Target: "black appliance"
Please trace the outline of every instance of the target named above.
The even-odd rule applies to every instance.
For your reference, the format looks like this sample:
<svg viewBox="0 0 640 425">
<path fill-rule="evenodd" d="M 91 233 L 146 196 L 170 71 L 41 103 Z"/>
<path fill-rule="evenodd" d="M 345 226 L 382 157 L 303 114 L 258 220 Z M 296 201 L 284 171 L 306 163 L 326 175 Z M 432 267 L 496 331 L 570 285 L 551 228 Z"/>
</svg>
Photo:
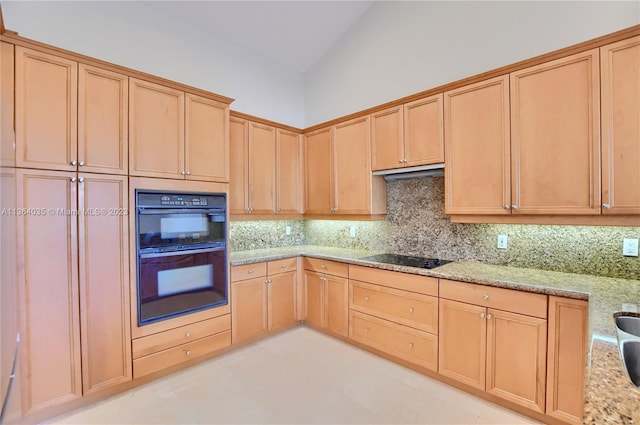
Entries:
<svg viewBox="0 0 640 425">
<path fill-rule="evenodd" d="M 450 262 L 452 261 L 435 258 L 429 258 L 392 254 L 380 254 L 377 255 L 360 258 L 360 260 L 383 263 L 421 268 L 432 269 Z"/>
<path fill-rule="evenodd" d="M 228 304 L 226 193 L 169 193 L 145 190 L 136 190 L 136 214 L 138 290 L 138 324 L 142 325 L 201 310 Z"/>
</svg>

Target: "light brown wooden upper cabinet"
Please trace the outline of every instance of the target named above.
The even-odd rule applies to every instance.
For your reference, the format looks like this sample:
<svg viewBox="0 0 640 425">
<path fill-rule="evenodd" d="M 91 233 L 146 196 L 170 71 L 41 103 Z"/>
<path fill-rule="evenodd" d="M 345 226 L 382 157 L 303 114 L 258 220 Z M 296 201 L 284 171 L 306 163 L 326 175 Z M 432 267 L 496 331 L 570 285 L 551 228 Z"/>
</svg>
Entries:
<svg viewBox="0 0 640 425">
<path fill-rule="evenodd" d="M 206 181 L 228 181 L 228 105 L 168 87 L 130 77 L 129 89 L 130 97 L 129 115 L 130 159 L 129 174 L 139 176 L 186 179 Z"/>
<path fill-rule="evenodd" d="M 381 176 L 372 176 L 370 149 L 370 116 L 357 118 L 308 134 L 306 142 L 306 155 L 307 207 L 305 211 L 308 214 L 368 215 L 386 214 L 386 184 Z"/>
<path fill-rule="evenodd" d="M 600 100 L 599 50 L 588 51 L 521 70 L 510 74 L 511 110 L 511 156 L 512 168 L 511 209 L 513 214 L 564 214 L 577 215 L 600 214 Z"/>
<path fill-rule="evenodd" d="M 186 92 L 185 103 L 186 103 L 185 114 L 185 171 L 188 179 L 204 181 L 229 182 L 229 148 L 228 144 L 229 136 L 229 109 L 227 104 Z"/>
<path fill-rule="evenodd" d="M 600 48 L 601 74 L 602 165 L 602 190 L 603 214 L 640 214 L 640 42 L 639 36 Z"/>
<path fill-rule="evenodd" d="M 130 327 L 127 196 L 128 192 L 127 177 L 121 176 L 42 170 L 17 169 L 17 207 L 33 210 L 35 214 L 19 216 L 17 225 L 18 261 L 25 266 L 19 270 L 21 317 L 21 333 L 24 343 L 20 360 L 23 409 L 25 415 L 61 405 L 87 394 L 131 380 L 131 350 Z M 104 214 L 90 213 L 105 210 Z M 51 240 L 57 243 L 52 249 Z"/>
<path fill-rule="evenodd" d="M 302 183 L 301 166 L 301 143 L 299 134 L 267 125 L 235 117 L 231 117 L 231 137 L 230 135 L 231 153 L 230 209 L 232 214 L 301 214 Z"/>
<path fill-rule="evenodd" d="M 444 162 L 443 102 L 443 93 L 432 96 L 378 112 L 371 115 L 372 123 L 372 170 L 381 170 L 424 165 Z"/>
<path fill-rule="evenodd" d="M 510 187 L 511 183 L 510 158 L 509 81 L 507 75 L 449 91 L 444 94 L 445 112 L 445 155 L 446 159 L 445 176 L 445 213 L 450 214 L 510 214 Z"/>
<path fill-rule="evenodd" d="M 280 129 L 276 129 L 276 176 L 277 186 L 276 209 L 277 213 L 288 214 L 298 214 L 303 212 L 303 201 L 304 195 L 303 186 L 304 176 L 302 170 L 302 138 L 300 134 L 296 132 Z"/>
<path fill-rule="evenodd" d="M 126 174 L 128 170 L 128 81 L 127 76 L 99 68 L 77 63 L 66 59 L 16 46 L 16 165 L 21 167 L 118 174 Z"/>
<path fill-rule="evenodd" d="M 333 197 L 332 188 L 333 183 L 332 148 L 332 128 L 329 127 L 320 129 L 305 135 L 305 170 L 306 176 L 305 181 L 305 185 L 305 214 L 331 214 Z"/>
<path fill-rule="evenodd" d="M 2 42 L 0 45 L 0 145 L 0 165 L 10 167 L 15 166 L 15 107 L 15 52 L 14 45 Z"/>
<path fill-rule="evenodd" d="M 16 166 L 20 167 L 67 170 L 71 171 L 76 170 L 78 157 L 77 143 L 78 69 L 77 62 L 18 46 L 15 49 L 15 91 L 16 101 L 15 105 L 16 133 Z"/>
</svg>

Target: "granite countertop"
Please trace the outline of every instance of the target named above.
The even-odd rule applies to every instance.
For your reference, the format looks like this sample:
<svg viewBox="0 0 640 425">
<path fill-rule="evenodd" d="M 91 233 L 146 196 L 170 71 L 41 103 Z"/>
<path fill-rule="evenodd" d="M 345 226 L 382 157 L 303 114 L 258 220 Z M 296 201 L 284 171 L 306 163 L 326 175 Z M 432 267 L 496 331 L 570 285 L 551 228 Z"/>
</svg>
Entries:
<svg viewBox="0 0 640 425">
<path fill-rule="evenodd" d="M 612 313 L 620 310 L 623 302 L 635 304 L 640 303 L 640 281 L 578 274 L 546 271 L 535 269 L 491 265 L 474 262 L 459 261 L 443 265 L 433 270 L 363 261 L 359 258 L 381 253 L 369 251 L 306 245 L 288 247 L 231 252 L 230 257 L 232 266 L 288 258 L 301 255 L 384 269 L 513 289 L 585 300 L 589 300 L 589 330 L 592 337 L 587 367 L 587 380 L 585 392 L 585 424 L 640 424 L 640 390 L 633 385 L 623 371 L 615 338 L 616 334 Z"/>
</svg>

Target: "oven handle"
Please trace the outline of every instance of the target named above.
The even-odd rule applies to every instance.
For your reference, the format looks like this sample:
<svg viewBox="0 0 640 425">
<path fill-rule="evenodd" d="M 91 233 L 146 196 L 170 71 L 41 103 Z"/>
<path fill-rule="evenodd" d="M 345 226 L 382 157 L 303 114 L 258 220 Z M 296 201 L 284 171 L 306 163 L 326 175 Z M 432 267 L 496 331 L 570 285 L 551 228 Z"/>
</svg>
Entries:
<svg viewBox="0 0 640 425">
<path fill-rule="evenodd" d="M 202 209 L 196 208 L 174 209 L 150 209 L 138 208 L 138 214 L 143 215 L 149 215 L 172 214 L 196 214 L 200 213 L 209 214 L 224 214 L 226 210 L 222 209 Z"/>
<path fill-rule="evenodd" d="M 190 250 L 182 250 L 166 252 L 156 253 L 148 253 L 140 254 L 140 259 L 151 258 L 166 257 L 170 256 L 187 255 L 198 254 L 210 252 L 220 251 L 224 251 L 225 247 L 215 247 L 211 248 L 206 248 Z"/>
</svg>

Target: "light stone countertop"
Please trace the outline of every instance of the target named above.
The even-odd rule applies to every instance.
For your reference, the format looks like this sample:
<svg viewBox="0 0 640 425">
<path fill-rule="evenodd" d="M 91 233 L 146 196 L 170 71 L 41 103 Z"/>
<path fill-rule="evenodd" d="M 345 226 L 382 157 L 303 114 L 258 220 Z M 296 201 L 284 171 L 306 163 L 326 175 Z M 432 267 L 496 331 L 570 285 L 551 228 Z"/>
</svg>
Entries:
<svg viewBox="0 0 640 425">
<path fill-rule="evenodd" d="M 500 266 L 464 261 L 449 263 L 432 270 L 363 261 L 362 257 L 374 255 L 381 252 L 306 245 L 289 247 L 232 252 L 230 256 L 231 266 L 288 258 L 302 255 L 383 269 L 475 283 L 505 288 L 585 300 L 589 300 L 589 329 L 592 339 L 587 366 L 587 380 L 585 392 L 585 411 L 584 424 L 640 424 L 640 392 L 630 381 L 623 371 L 615 339 L 616 334 L 613 313 L 620 310 L 623 303 L 640 304 L 640 280 L 632 280 L 504 266 Z"/>
</svg>

